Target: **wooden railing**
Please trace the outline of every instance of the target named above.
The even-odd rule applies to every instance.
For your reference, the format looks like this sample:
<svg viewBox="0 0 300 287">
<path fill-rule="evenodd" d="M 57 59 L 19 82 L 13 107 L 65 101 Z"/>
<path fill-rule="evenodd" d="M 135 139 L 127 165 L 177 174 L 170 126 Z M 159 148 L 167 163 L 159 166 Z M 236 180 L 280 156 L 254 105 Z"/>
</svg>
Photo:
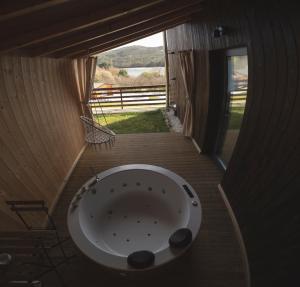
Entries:
<svg viewBox="0 0 300 287">
<path fill-rule="evenodd" d="M 95 109 L 99 107 L 103 109 L 110 108 L 120 108 L 122 109 L 128 107 L 139 107 L 141 108 L 145 106 L 147 107 L 152 106 L 166 106 L 166 89 L 165 85 L 153 85 L 151 86 L 142 86 L 124 87 L 102 88 L 97 88 L 93 90 L 91 99 L 90 99 L 89 103 L 92 109 Z"/>
<path fill-rule="evenodd" d="M 247 90 L 244 90 L 240 91 L 236 91 L 231 93 L 230 97 L 230 101 L 233 103 L 241 103 L 246 102 L 247 94 Z"/>
</svg>

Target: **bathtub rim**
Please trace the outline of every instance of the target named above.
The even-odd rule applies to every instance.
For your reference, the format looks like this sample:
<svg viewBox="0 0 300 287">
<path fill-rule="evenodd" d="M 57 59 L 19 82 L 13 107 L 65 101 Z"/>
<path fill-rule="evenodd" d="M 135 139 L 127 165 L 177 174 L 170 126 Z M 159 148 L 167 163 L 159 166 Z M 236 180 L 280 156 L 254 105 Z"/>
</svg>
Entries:
<svg viewBox="0 0 300 287">
<path fill-rule="evenodd" d="M 155 253 L 155 263 L 151 266 L 141 270 L 130 267 L 127 263 L 127 256 L 118 256 L 105 251 L 93 244 L 93 242 L 86 237 L 80 226 L 79 212 L 80 208 L 76 208 L 72 211 L 72 206 L 76 201 L 76 197 L 81 194 L 83 197 L 85 192 L 89 192 L 89 186 L 97 177 L 99 181 L 111 175 L 122 171 L 135 170 L 147 170 L 156 172 L 167 177 L 175 182 L 180 188 L 184 194 L 187 201 L 190 205 L 190 211 L 188 224 L 185 226 L 181 226 L 188 228 L 192 231 L 193 238 L 191 243 L 193 243 L 199 232 L 202 220 L 202 209 L 200 200 L 197 193 L 189 183 L 183 178 L 174 172 L 160 166 L 144 164 L 129 164 L 111 168 L 99 173 L 86 181 L 74 196 L 69 206 L 67 220 L 67 224 L 69 232 L 73 241 L 79 250 L 86 256 L 98 264 L 110 269 L 114 269 L 120 271 L 144 271 L 144 270 L 157 268 L 175 259 L 184 253 L 191 245 L 179 250 L 175 250 L 169 247 Z M 186 185 L 192 193 L 194 197 L 190 198 L 182 186 Z M 197 202 L 197 206 L 193 206 L 194 202 Z"/>
</svg>

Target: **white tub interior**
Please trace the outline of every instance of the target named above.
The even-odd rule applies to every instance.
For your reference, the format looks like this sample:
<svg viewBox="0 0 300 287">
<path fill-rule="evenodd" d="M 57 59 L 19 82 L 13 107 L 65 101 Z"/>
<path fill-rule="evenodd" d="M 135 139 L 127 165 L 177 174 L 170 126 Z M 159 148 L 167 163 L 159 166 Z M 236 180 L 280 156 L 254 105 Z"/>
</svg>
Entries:
<svg viewBox="0 0 300 287">
<path fill-rule="evenodd" d="M 153 252 L 157 252 L 167 247 L 170 234 L 182 226 L 186 226 L 189 218 L 189 206 L 185 200 L 183 192 L 180 189 L 173 181 L 160 174 L 150 171 L 136 170 L 134 172 L 130 171 L 123 171 L 112 175 L 102 180 L 101 183 L 96 185 L 93 191 L 85 196 L 80 206 L 81 210 L 89 210 L 89 212 L 81 212 L 80 223 L 82 229 L 87 237 L 97 246 L 102 249 L 117 255 L 126 256 L 137 250 L 148 250 Z"/>
</svg>

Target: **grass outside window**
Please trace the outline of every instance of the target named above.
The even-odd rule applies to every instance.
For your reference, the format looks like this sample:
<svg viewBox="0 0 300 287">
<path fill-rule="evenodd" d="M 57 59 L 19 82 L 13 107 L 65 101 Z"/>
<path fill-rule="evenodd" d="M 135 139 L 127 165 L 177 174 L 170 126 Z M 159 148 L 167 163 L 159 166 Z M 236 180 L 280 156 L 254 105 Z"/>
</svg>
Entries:
<svg viewBox="0 0 300 287">
<path fill-rule="evenodd" d="M 143 112 L 133 112 L 114 114 L 104 114 L 107 122 L 107 126 L 103 116 L 101 115 L 94 116 L 97 121 L 102 125 L 106 126 L 118 134 L 139 133 L 167 132 L 170 130 L 167 126 L 161 109 L 156 109 L 158 110 Z"/>
</svg>

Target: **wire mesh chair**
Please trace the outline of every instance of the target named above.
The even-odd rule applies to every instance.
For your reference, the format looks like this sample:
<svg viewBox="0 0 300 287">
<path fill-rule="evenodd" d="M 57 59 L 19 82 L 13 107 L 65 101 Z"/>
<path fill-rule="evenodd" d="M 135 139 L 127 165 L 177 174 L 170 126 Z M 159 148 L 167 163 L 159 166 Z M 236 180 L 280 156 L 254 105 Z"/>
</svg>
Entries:
<svg viewBox="0 0 300 287">
<path fill-rule="evenodd" d="M 80 118 L 84 125 L 85 126 L 86 136 L 85 138 L 86 142 L 93 144 L 98 144 L 105 143 L 110 142 L 108 143 L 113 143 L 115 139 L 115 133 L 109 129 L 94 121 L 90 118 L 85 116 L 81 116 Z"/>
</svg>

